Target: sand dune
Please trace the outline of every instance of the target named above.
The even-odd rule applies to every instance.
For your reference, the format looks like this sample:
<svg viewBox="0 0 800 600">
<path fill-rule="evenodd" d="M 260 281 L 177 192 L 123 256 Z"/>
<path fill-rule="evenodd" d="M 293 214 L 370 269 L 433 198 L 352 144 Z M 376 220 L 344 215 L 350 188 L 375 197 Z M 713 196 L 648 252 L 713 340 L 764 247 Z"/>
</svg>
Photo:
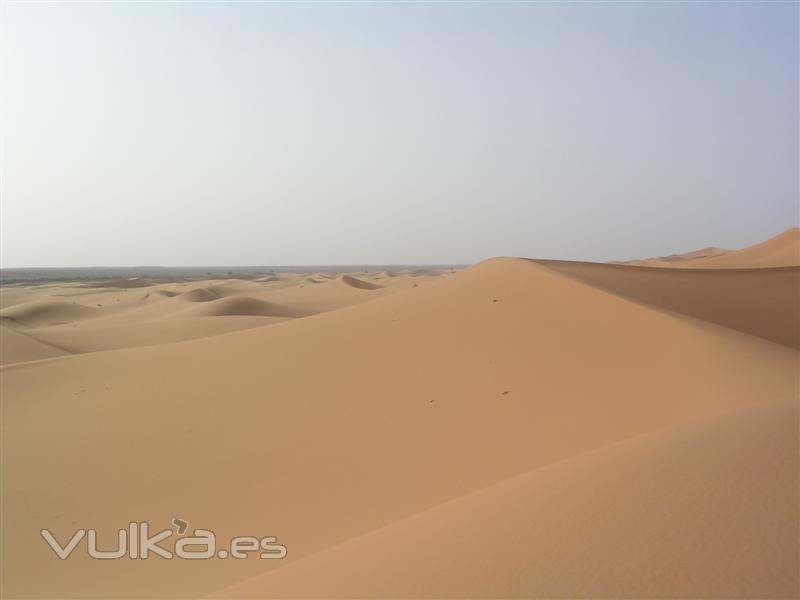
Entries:
<svg viewBox="0 0 800 600">
<path fill-rule="evenodd" d="M 65 349 L 55 346 L 34 338 L 20 331 L 0 325 L 0 365 L 51 358 L 70 354 Z"/>
<path fill-rule="evenodd" d="M 34 302 L 9 307 L 0 311 L 0 318 L 4 324 L 12 324 L 27 327 L 36 327 L 96 317 L 100 311 L 95 308 L 81 304 L 66 302 Z"/>
<path fill-rule="evenodd" d="M 325 282 L 325 278 L 317 275 L 313 276 L 310 276 L 303 279 L 303 283 L 314 284 L 326 283 Z"/>
<path fill-rule="evenodd" d="M 192 314 L 210 316 L 227 316 L 240 315 L 295 318 L 308 316 L 308 314 L 289 305 L 283 305 L 269 302 L 255 298 L 243 296 L 238 296 L 211 301 L 205 304 Z"/>
<path fill-rule="evenodd" d="M 309 314 L 314 314 L 338 309 L 370 301 L 382 296 L 393 294 L 411 286 L 408 277 L 400 277 L 392 281 L 392 285 L 379 286 L 373 289 L 368 289 L 346 284 L 342 281 L 335 279 L 309 285 L 302 283 L 291 285 L 287 285 L 258 297 L 269 301 L 292 306 Z M 425 284 L 436 281 L 440 276 L 432 276 L 423 280 Z M 366 276 L 360 275 L 357 279 L 369 283 Z"/>
<path fill-rule="evenodd" d="M 140 277 L 130 277 L 132 278 L 118 279 L 105 281 L 89 284 L 84 287 L 96 288 L 100 287 L 107 288 L 137 288 L 148 287 L 154 285 L 149 281 Z"/>
<path fill-rule="evenodd" d="M 29 336 L 43 343 L 57 346 L 66 352 L 76 354 L 165 344 L 219 335 L 246 329 L 270 325 L 283 321 L 286 317 L 246 316 L 219 316 L 211 318 L 204 316 L 181 315 L 181 318 L 138 322 L 127 322 L 118 320 L 102 323 L 95 321 L 42 328 L 28 333 Z M 15 342 L 11 340 L 12 347 Z M 7 362 L 19 362 L 14 360 Z"/>
<path fill-rule="evenodd" d="M 366 281 L 349 275 L 342 275 L 339 279 L 343 284 L 360 289 L 369 290 L 373 290 L 382 288 L 384 286 Z"/>
<path fill-rule="evenodd" d="M 222 298 L 222 294 L 210 288 L 196 288 L 180 294 L 180 298 L 185 301 L 192 302 L 208 302 Z"/>
<path fill-rule="evenodd" d="M 766 241 L 740 250 L 728 252 L 723 255 L 698 259 L 686 264 L 692 268 L 716 268 L 769 267 L 800 266 L 800 228 L 795 227 Z"/>
<path fill-rule="evenodd" d="M 591 573 L 591 560 L 607 566 L 592 580 L 631 598 L 650 588 L 674 596 L 693 590 L 785 590 L 796 584 L 796 574 L 786 568 L 787 537 L 765 541 L 787 522 L 783 517 L 792 475 L 777 477 L 768 490 L 749 469 L 729 475 L 725 448 L 746 447 L 734 427 L 716 451 L 710 437 L 682 434 L 680 427 L 740 410 L 798 397 L 796 350 L 731 328 L 635 301 L 528 260 L 495 259 L 450 276 L 415 287 L 407 278 L 381 290 L 362 290 L 334 282 L 277 289 L 269 301 L 281 304 L 290 294 L 346 294 L 359 299 L 345 307 L 304 318 L 179 343 L 85 354 L 2 368 L 3 437 L 15 451 L 3 455 L 5 527 L 3 540 L 16 551 L 4 554 L 4 593 L 13 597 L 66 595 L 85 598 L 202 596 L 274 570 L 276 576 L 346 543 L 470 494 L 528 473 L 537 482 L 543 469 L 601 452 L 603 447 L 662 430 L 686 437 L 686 454 L 677 453 L 683 443 L 657 442 L 652 451 L 635 444 L 618 457 L 557 472 L 543 497 L 522 494 L 544 513 L 519 520 L 526 541 L 538 532 L 561 537 L 562 556 L 583 561 L 583 567 L 559 563 L 563 574 Z M 176 515 L 214 530 L 220 540 L 243 534 L 276 535 L 290 550 L 284 561 L 93 561 L 82 555 L 60 562 L 34 533 L 45 526 L 63 537 L 81 523 L 111 533 L 135 517 L 165 528 Z M 427 586 L 425 564 L 361 575 L 366 586 L 393 578 L 397 585 L 385 595 L 463 595 L 471 573 L 478 592 L 489 589 L 491 569 L 498 573 L 494 596 L 513 590 L 549 593 L 558 571 L 542 582 L 509 573 L 507 554 L 485 554 L 482 568 L 456 570 L 458 552 L 435 586 Z M 753 543 L 747 569 L 729 569 L 724 583 L 713 569 L 707 582 L 669 577 L 685 564 L 709 565 L 708 553 L 745 540 Z M 680 532 L 689 531 L 697 518 L 700 533 L 718 534 L 739 509 L 749 517 L 775 521 L 759 538 L 747 519 L 719 541 L 702 536 L 685 545 L 669 537 L 666 523 L 676 521 Z M 784 463 L 757 469 L 787 437 L 770 425 L 761 431 L 750 463 L 764 478 Z M 511 527 L 515 494 L 500 493 L 495 514 L 499 531 Z M 454 551 L 453 539 L 432 528 L 430 547 Z M 187 305 L 175 297 L 136 310 L 156 312 Z M 614 557 L 623 556 L 642 572 L 614 572 Z M 688 473 L 698 439 L 710 449 Z M 663 549 L 633 550 L 660 537 L 668 536 Z M 669 490 L 664 502 L 638 506 L 635 498 L 658 500 Z M 527 546 L 528 557 L 544 557 L 545 549 Z M 569 499 L 568 511 L 557 520 L 553 511 Z M 701 507 L 695 515 L 685 507 L 696 499 Z M 597 508 L 578 510 L 596 495 Z M 586 554 L 577 553 L 577 540 L 586 540 Z M 331 592 L 350 593 L 344 581 Z M 618 550 L 600 543 L 618 539 Z M 664 566 L 643 560 L 664 557 Z M 721 461 L 715 475 L 713 455 Z"/>
<path fill-rule="evenodd" d="M 623 261 L 612 261 L 608 264 L 620 264 L 638 266 L 651 266 L 674 267 L 681 266 L 682 263 L 698 259 L 719 256 L 729 252 L 729 250 L 711 246 L 684 253 L 654 258 Z"/>
<path fill-rule="evenodd" d="M 158 289 L 153 291 L 153 294 L 162 296 L 167 297 L 174 297 L 180 295 L 180 293 L 174 291 L 162 289 Z M 145 295 L 146 298 L 149 295 Z"/>
<path fill-rule="evenodd" d="M 666 257 L 665 260 L 670 261 L 694 260 L 696 259 L 713 257 L 722 255 L 731 251 L 726 249 L 710 246 L 701 249 L 677 255 Z"/>
<path fill-rule="evenodd" d="M 723 269 L 709 270 L 649 268 L 563 261 L 536 261 L 542 265 L 596 287 L 634 300 L 712 322 L 796 348 L 800 345 L 798 338 L 800 334 L 800 267 L 752 269 Z"/>
<path fill-rule="evenodd" d="M 490 598 L 621 598 L 797 598 L 798 530 L 798 410 L 796 400 L 785 400 L 630 439 L 548 466 L 462 497 L 215 594 L 219 598 Z"/>
<path fill-rule="evenodd" d="M 711 269 L 730 268 L 755 268 L 800 266 L 800 228 L 794 227 L 766 241 L 738 250 L 729 250 L 713 247 L 709 247 L 691 252 L 663 257 L 628 261 L 617 261 L 611 264 L 625 264 L 637 266 Z"/>
<path fill-rule="evenodd" d="M 154 345 L 217 335 L 248 328 L 273 324 L 289 318 L 299 318 L 359 303 L 409 287 L 406 276 L 399 272 L 391 286 L 380 286 L 364 279 L 350 281 L 351 285 L 338 280 L 340 274 L 324 273 L 325 281 L 313 286 L 303 286 L 304 275 L 283 272 L 280 277 L 251 280 L 239 279 L 153 283 L 144 289 L 105 287 L 106 281 L 91 284 L 67 283 L 3 288 L 2 304 L 6 308 L 4 322 L 11 327 L 25 329 L 28 337 L 8 336 L 3 340 L 5 363 L 29 360 L 31 356 L 51 356 L 54 351 L 46 346 L 54 345 L 71 353 L 78 353 Z M 439 278 L 437 274 L 414 281 L 424 283 Z M 37 353 L 31 351 L 38 341 L 46 345 Z M 200 317 L 213 317 L 215 322 L 203 321 Z"/>
</svg>

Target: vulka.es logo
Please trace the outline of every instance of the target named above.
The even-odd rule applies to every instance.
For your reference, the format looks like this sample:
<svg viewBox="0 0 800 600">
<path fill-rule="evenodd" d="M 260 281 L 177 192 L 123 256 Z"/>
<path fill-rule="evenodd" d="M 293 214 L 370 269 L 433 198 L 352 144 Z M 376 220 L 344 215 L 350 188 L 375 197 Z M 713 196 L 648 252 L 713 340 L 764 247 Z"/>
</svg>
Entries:
<svg viewBox="0 0 800 600">
<path fill-rule="evenodd" d="M 131 522 L 127 529 L 118 530 L 116 548 L 100 549 L 97 531 L 93 529 L 77 529 L 63 546 L 48 529 L 42 529 L 40 533 L 44 540 L 61 560 L 66 560 L 85 538 L 87 552 L 90 557 L 97 560 L 136 559 L 147 559 L 152 554 L 165 559 L 178 558 L 192 560 L 202 560 L 214 558 L 225 558 L 246 559 L 252 554 L 256 554 L 262 559 L 281 559 L 287 555 L 287 548 L 278 542 L 275 536 L 258 537 L 250 536 L 238 536 L 231 539 L 229 549 L 217 549 L 215 533 L 205 529 L 195 529 L 192 536 L 184 536 L 189 527 L 189 523 L 176 517 L 172 522 L 180 538 L 175 541 L 174 548 L 170 549 L 161 545 L 174 535 L 172 529 L 166 529 L 150 535 L 150 527 L 148 522 Z"/>
</svg>

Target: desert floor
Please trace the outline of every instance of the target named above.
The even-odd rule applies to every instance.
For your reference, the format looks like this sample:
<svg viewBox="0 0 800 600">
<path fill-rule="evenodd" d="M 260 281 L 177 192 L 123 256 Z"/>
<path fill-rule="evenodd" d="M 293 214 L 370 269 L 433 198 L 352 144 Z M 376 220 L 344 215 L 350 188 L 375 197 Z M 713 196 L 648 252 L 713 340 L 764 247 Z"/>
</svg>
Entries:
<svg viewBox="0 0 800 600">
<path fill-rule="evenodd" d="M 8 284 L 2 287 L 2 597 L 11 598 L 796 598 L 798 591 L 798 345 L 800 235 L 795 228 L 761 244 L 737 251 L 713 248 L 619 265 L 497 257 L 463 269 L 264 274 L 260 277 L 177 281 L 136 279 Z M 59 560 L 39 533 L 48 528 L 63 545 L 77 529 L 95 529 L 102 549 L 116 549 L 118 530 L 146 520 L 153 531 L 171 528 L 174 517 L 215 533 L 219 549 L 236 535 L 275 536 L 289 551 L 282 560 L 248 558 L 97 560 L 88 557 L 84 539 L 67 560 Z"/>
</svg>

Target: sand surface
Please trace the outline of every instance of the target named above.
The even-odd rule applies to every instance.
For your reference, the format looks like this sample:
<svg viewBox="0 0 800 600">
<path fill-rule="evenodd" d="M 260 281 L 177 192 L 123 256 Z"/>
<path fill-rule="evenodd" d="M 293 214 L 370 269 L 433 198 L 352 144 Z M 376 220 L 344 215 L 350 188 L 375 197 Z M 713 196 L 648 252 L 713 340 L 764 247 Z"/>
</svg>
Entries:
<svg viewBox="0 0 800 600">
<path fill-rule="evenodd" d="M 787 264 L 798 239 L 793 231 L 748 251 L 709 249 L 654 267 L 498 258 L 454 272 L 285 273 L 246 280 L 73 282 L 10 285 L 2 289 L 3 595 L 12 598 L 516 597 L 521 598 L 789 598 L 798 596 L 798 263 Z M 90 560 L 83 544 L 65 562 L 58 559 L 38 534 L 45 527 L 63 541 L 79 527 L 97 529 L 102 547 L 114 548 L 116 531 L 132 521 L 149 521 L 153 530 L 167 529 L 175 516 L 216 534 L 220 548 L 234 535 L 275 536 L 289 550 L 285 559 Z M 726 259 L 724 265 L 673 265 Z"/>
</svg>

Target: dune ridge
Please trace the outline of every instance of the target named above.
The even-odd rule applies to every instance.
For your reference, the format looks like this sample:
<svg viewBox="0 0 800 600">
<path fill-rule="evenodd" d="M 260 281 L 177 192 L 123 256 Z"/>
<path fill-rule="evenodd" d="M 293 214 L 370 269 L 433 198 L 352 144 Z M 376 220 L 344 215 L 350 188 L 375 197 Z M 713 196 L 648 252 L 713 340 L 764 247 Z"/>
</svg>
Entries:
<svg viewBox="0 0 800 600">
<path fill-rule="evenodd" d="M 800 267 L 790 267 L 735 269 L 689 269 L 602 264 L 565 261 L 537 260 L 538 264 L 603 290 L 640 302 L 735 329 L 795 348 L 800 347 Z"/>
<path fill-rule="evenodd" d="M 0 319 L 5 324 L 10 323 L 30 327 L 37 327 L 90 318 L 98 316 L 98 311 L 91 307 L 80 304 L 65 302 L 35 302 L 13 306 L 0 310 Z"/>
<path fill-rule="evenodd" d="M 686 264 L 693 268 L 772 267 L 800 266 L 800 228 L 794 227 L 766 241 L 735 251 L 728 252 L 719 256 L 703 257 Z"/>
<path fill-rule="evenodd" d="M 218 292 L 210 288 L 196 288 L 180 294 L 180 299 L 189 302 L 207 302 L 219 299 L 223 296 Z"/>
<path fill-rule="evenodd" d="M 687 268 L 708 269 L 788 267 L 800 265 L 800 228 L 793 227 L 765 241 L 737 250 L 728 250 L 714 247 L 710 247 L 686 253 L 662 257 L 627 261 L 615 261 L 611 264 L 625 264 L 637 266 Z"/>
<path fill-rule="evenodd" d="M 67 355 L 71 353 L 65 349 L 38 339 L 22 331 L 13 329 L 5 326 L 0 326 L 0 365 L 46 359 Z"/>
<path fill-rule="evenodd" d="M 247 296 L 236 296 L 209 301 L 192 314 L 211 316 L 236 316 L 234 315 L 297 318 L 305 316 L 309 314 L 296 308 L 270 302 Z"/>
<path fill-rule="evenodd" d="M 345 274 L 338 279 L 344 284 L 356 288 L 366 290 L 374 290 L 383 288 L 384 286 L 357 278 L 353 276 Z"/>
</svg>

